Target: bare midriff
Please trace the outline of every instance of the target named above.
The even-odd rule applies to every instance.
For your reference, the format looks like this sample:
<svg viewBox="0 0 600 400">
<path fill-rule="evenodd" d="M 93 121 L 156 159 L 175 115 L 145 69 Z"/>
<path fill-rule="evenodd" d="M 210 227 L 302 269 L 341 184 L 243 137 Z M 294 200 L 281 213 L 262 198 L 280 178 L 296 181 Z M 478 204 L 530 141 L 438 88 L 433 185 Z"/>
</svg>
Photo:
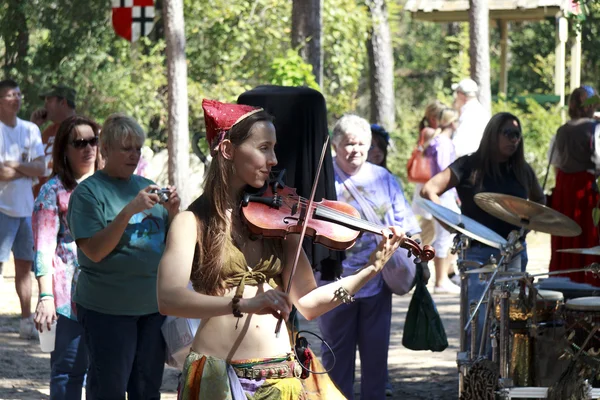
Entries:
<svg viewBox="0 0 600 400">
<path fill-rule="evenodd" d="M 278 320 L 273 314 L 260 315 L 256 314 L 244 314 L 242 318 L 235 318 L 232 313 L 227 315 L 202 320 L 193 342 L 192 350 L 200 354 L 213 356 L 227 361 L 260 358 L 278 357 L 289 353 L 291 349 L 289 334 L 284 324 L 278 337 L 274 334 Z M 243 298 L 250 298 L 263 291 L 275 290 L 266 283 L 256 286 L 245 285 Z M 233 298 L 235 292 L 235 288 L 228 290 L 224 297 Z"/>
</svg>

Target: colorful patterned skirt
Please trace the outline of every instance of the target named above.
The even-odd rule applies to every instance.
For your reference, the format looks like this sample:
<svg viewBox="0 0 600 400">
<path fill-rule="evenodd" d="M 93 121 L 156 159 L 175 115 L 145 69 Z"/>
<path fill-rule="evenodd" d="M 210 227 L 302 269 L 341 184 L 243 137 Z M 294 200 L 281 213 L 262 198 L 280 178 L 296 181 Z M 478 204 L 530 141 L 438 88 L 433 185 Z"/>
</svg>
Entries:
<svg viewBox="0 0 600 400">
<path fill-rule="evenodd" d="M 293 355 L 286 355 L 278 358 L 243 360 L 237 360 L 230 363 L 214 357 L 201 355 L 192 351 L 187 357 L 184 365 L 178 392 L 178 400 L 290 400 L 345 399 L 326 374 L 322 375 L 312 375 L 304 381 L 298 377 L 301 371 L 299 364 L 294 360 Z M 322 370 L 321 364 L 313 357 L 312 370 Z"/>
</svg>

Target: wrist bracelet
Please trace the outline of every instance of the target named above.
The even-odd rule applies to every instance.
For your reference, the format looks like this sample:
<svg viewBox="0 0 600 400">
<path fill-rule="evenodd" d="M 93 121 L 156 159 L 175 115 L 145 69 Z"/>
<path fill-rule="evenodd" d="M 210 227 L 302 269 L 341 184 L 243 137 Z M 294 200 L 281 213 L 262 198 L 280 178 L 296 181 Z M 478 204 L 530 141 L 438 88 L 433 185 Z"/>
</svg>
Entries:
<svg viewBox="0 0 600 400">
<path fill-rule="evenodd" d="M 39 301 L 43 301 L 52 300 L 53 302 L 53 296 L 47 296 L 43 297 L 41 297 L 40 296 Z"/>
<path fill-rule="evenodd" d="M 339 288 L 334 291 L 334 298 L 341 301 L 344 304 L 349 304 L 354 302 L 355 300 L 354 296 L 349 293 L 344 287 L 340 286 Z"/>
<path fill-rule="evenodd" d="M 41 298 L 50 297 L 54 297 L 52 293 L 43 293 L 45 292 L 39 294 L 39 296 L 40 300 Z"/>
<path fill-rule="evenodd" d="M 235 296 L 234 296 L 232 300 L 232 310 L 234 317 L 239 318 L 243 317 L 243 315 L 240 310 L 240 303 L 241 297 Z"/>
</svg>

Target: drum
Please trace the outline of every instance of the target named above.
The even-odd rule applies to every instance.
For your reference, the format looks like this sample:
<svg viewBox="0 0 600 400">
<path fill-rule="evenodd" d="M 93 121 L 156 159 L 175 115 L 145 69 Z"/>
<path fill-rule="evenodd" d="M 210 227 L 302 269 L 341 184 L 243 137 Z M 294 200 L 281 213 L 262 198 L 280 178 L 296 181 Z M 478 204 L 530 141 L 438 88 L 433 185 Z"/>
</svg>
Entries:
<svg viewBox="0 0 600 400">
<path fill-rule="evenodd" d="M 564 303 L 564 298 L 561 292 L 546 290 L 537 290 L 535 305 L 535 320 L 538 322 L 545 322 L 554 320 L 558 311 Z M 534 316 L 534 310 L 533 303 L 528 297 L 528 289 L 523 297 L 519 290 L 512 292 L 509 302 L 509 321 L 514 322 L 532 320 Z M 496 318 L 500 321 L 500 305 L 498 300 L 495 308 Z"/>
<path fill-rule="evenodd" d="M 563 325 L 558 322 L 560 318 L 559 311 L 562 307 L 564 302 L 562 293 L 548 290 L 537 290 L 535 301 L 529 298 L 529 289 L 523 294 L 519 290 L 512 292 L 509 301 L 510 354 L 509 374 L 515 386 L 533 386 L 537 385 L 548 376 L 548 366 L 544 360 L 553 351 L 550 347 L 538 345 L 536 335 L 543 330 L 545 337 L 561 337 L 562 331 L 557 333 L 554 329 L 554 325 Z M 498 300 L 495 308 L 496 318 L 500 320 L 500 305 Z M 536 333 L 532 335 L 532 326 Z M 552 362 L 556 362 L 556 356 Z"/>
<path fill-rule="evenodd" d="M 565 306 L 566 334 L 575 351 L 582 349 L 590 355 L 595 356 L 600 353 L 600 297 L 580 297 L 568 301 Z"/>
</svg>

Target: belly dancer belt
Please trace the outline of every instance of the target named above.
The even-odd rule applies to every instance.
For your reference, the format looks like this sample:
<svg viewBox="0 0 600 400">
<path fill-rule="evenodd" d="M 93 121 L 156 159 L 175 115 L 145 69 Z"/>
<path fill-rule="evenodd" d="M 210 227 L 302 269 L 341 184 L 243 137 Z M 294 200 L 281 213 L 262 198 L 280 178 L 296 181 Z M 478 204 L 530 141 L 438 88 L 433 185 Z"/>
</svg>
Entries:
<svg viewBox="0 0 600 400">
<path fill-rule="evenodd" d="M 294 359 L 286 358 L 281 358 L 277 359 L 265 360 L 260 361 L 239 363 L 233 362 L 231 364 L 237 376 L 241 378 L 254 379 L 273 379 L 296 378 L 300 378 L 302 371 L 300 364 Z"/>
</svg>

